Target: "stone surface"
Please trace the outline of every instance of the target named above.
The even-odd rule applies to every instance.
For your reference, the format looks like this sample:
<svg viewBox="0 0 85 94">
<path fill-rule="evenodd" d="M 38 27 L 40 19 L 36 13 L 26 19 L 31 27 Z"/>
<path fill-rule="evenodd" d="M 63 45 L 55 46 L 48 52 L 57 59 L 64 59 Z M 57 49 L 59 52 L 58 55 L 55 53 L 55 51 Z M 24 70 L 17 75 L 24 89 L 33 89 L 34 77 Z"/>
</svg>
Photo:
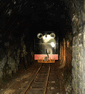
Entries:
<svg viewBox="0 0 85 94">
<path fill-rule="evenodd" d="M 22 60 L 23 64 L 21 65 L 25 68 L 24 66 L 26 66 L 27 68 L 28 64 L 26 64 L 31 62 L 28 62 L 30 58 L 28 60 L 27 56 L 26 45 L 23 40 L 24 37 L 22 35 L 21 39 L 21 43 L 20 46 L 15 39 L 11 44 L 11 41 L 6 40 L 8 41 L 3 43 L 5 44 L 4 45 L 3 48 L 0 48 L 0 79 L 7 78 L 4 76 L 9 76 L 7 77 L 11 76 L 19 70 L 20 66 L 21 58 L 23 58 L 23 62 Z M 29 53 L 29 58 L 31 55 L 31 53 Z M 16 43 L 14 42 L 16 41 Z"/>
<path fill-rule="evenodd" d="M 11 71 L 16 71 L 16 65 L 15 60 L 11 57 L 9 57 L 8 60 L 8 62 L 7 62 L 9 66 L 11 69 Z"/>
<path fill-rule="evenodd" d="M 73 39 L 73 45 L 72 50 L 73 48 L 72 56 L 73 54 L 72 58 L 73 56 L 72 61 L 72 68 L 73 66 L 72 70 L 72 74 L 73 78 L 72 81 L 73 93 L 71 94 L 84 94 L 85 92 L 83 93 L 81 93 L 82 85 L 83 84 L 82 81 L 84 82 L 84 77 L 83 79 L 84 75 L 83 69 L 84 61 L 84 54 L 83 56 L 84 52 L 83 54 L 84 51 L 82 43 L 83 45 L 83 38 L 82 33 L 80 33 L 75 37 Z"/>
<path fill-rule="evenodd" d="M 7 60 L 7 56 L 5 56 L 0 62 L 0 78 L 2 78 L 3 74 L 3 69 Z"/>
</svg>

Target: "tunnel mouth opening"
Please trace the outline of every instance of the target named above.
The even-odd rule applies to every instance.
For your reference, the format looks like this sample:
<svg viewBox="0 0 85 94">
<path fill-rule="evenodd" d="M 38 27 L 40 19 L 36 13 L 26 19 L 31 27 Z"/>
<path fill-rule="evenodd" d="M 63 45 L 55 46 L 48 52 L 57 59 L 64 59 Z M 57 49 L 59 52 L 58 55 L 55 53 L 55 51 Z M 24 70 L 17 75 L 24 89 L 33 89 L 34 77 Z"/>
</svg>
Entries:
<svg viewBox="0 0 85 94">
<path fill-rule="evenodd" d="M 24 42 L 26 45 L 27 49 L 26 49 L 28 53 L 27 54 L 28 57 L 30 54 L 30 59 L 31 57 L 32 58 L 32 62 L 31 59 L 27 60 L 30 62 L 27 66 L 31 65 L 33 61 L 33 54 L 34 50 L 33 49 L 34 44 L 34 39 L 37 33 L 42 32 L 44 34 L 45 34 L 47 30 L 49 34 L 51 30 L 52 31 L 55 32 L 58 37 L 59 35 L 59 44 L 60 42 L 62 47 L 61 48 L 62 52 L 61 54 L 64 56 L 59 57 L 63 59 L 66 60 L 65 69 L 66 72 L 65 76 L 67 80 L 67 73 L 68 75 L 72 75 L 73 78 L 74 76 L 74 72 L 71 71 L 75 69 L 74 59 L 75 59 L 75 55 L 74 55 L 77 51 L 75 52 L 76 49 L 74 47 L 78 46 L 80 43 L 81 45 L 83 41 L 82 39 L 83 35 L 82 33 L 83 29 L 82 20 L 82 11 L 80 6 L 79 3 L 76 2 L 76 0 L 74 1 L 68 1 L 66 0 L 66 7 L 63 3 L 61 6 L 60 2 L 62 1 L 58 2 L 60 6 L 59 5 L 59 9 L 61 9 L 61 12 L 60 10 L 56 12 L 57 14 L 52 13 L 52 12 L 54 8 L 52 9 L 48 7 L 47 6 L 47 10 L 39 14 L 38 13 L 37 11 L 35 14 L 32 14 L 33 10 L 32 9 L 31 14 L 29 13 L 26 14 L 23 10 L 23 12 L 15 13 L 16 7 L 14 11 L 14 12 L 11 17 L 6 14 L 6 15 L 8 19 L 7 21 L 8 25 L 6 27 L 7 31 L 1 35 L 0 36 L 5 37 L 5 35 L 8 40 L 5 40 L 6 44 L 5 43 L 6 47 L 4 47 L 8 49 L 10 43 L 10 46 L 17 42 L 20 44 L 17 46 L 21 45 L 20 42 L 22 35 L 23 37 L 23 32 L 24 30 L 25 39 L 24 37 Z M 21 60 L 23 65 L 26 70 L 26 65 L 24 65 L 26 63 L 23 63 L 24 61 L 25 60 Z M 65 43 L 66 49 L 64 48 L 64 44 L 63 39 L 65 39 Z M 37 12 L 38 15 L 35 17 L 34 17 Z M 11 26 L 13 26 L 14 30 L 12 30 Z M 3 47 L 4 45 L 4 44 L 0 42 Z M 53 4 L 53 5 L 49 7 L 51 7 L 57 4 Z M 63 52 L 65 49 L 66 53 L 66 54 Z M 22 46 L 20 49 L 22 50 L 23 48 Z M 15 49 L 19 48 L 18 47 L 15 47 Z M 11 27 L 7 28 L 9 24 L 9 26 Z M 32 41 L 30 41 L 28 45 L 28 42 L 30 40 Z M 68 65 L 67 62 L 70 62 Z M 13 56 L 13 58 L 17 58 L 15 57 Z M 37 10 L 40 11 L 38 8 Z M 47 13 L 50 12 L 51 10 L 51 13 Z M 4 31 L 5 29 L 1 30 Z M 15 55 L 16 53 L 16 51 L 15 50 Z M 12 54 L 11 52 L 10 57 Z M 4 13 L 5 12 L 1 13 L 4 14 Z M 44 15 L 44 16 L 42 15 L 43 13 Z M 8 52 L 9 51 L 5 52 L 8 53 Z M 49 3 L 48 6 L 50 5 Z M 77 39 L 79 38 L 80 40 Z M 59 50 L 60 53 L 60 51 L 60 48 Z M 59 52 L 59 55 L 60 56 L 60 54 Z M 71 80 L 72 82 L 72 77 Z M 37 7 L 39 8 L 39 6 Z M 18 29 L 17 27 L 18 25 Z M 9 30 L 9 34 L 8 32 Z M 22 45 L 24 45 L 23 43 Z M 30 45 L 30 49 L 29 47 Z M 28 58 L 27 56 L 26 58 Z M 62 62 L 64 62 L 63 60 Z M 58 9 L 58 6 L 57 7 Z M 63 8 L 60 8 L 61 7 Z M 13 22 L 15 23 L 12 23 Z M 18 31 L 20 32 L 17 32 Z M 32 32 L 34 33 L 31 33 Z M 4 42 L 4 39 L 3 40 Z M 3 55 L 2 56 L 3 58 Z"/>
</svg>

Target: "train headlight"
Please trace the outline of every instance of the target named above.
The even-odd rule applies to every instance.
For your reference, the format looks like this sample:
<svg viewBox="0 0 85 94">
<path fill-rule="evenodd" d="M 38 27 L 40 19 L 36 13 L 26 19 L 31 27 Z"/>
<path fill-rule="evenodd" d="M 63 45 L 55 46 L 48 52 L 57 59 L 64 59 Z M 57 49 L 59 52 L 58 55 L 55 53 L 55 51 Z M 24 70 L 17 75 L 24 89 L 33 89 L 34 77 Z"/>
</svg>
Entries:
<svg viewBox="0 0 85 94">
<path fill-rule="evenodd" d="M 52 37 L 48 34 L 43 36 L 43 41 L 46 43 L 52 39 Z"/>
<path fill-rule="evenodd" d="M 43 35 L 42 33 L 38 33 L 37 36 L 39 39 L 42 39 Z"/>
<path fill-rule="evenodd" d="M 55 47 L 55 43 L 53 42 L 51 42 L 51 46 L 54 47 Z"/>
<path fill-rule="evenodd" d="M 51 36 L 50 35 L 47 35 L 43 36 L 43 38 L 44 40 L 49 39 L 47 40 L 51 39 Z"/>
<path fill-rule="evenodd" d="M 51 33 L 50 36 L 53 38 L 55 38 L 56 34 L 55 36 L 55 33 Z"/>
</svg>

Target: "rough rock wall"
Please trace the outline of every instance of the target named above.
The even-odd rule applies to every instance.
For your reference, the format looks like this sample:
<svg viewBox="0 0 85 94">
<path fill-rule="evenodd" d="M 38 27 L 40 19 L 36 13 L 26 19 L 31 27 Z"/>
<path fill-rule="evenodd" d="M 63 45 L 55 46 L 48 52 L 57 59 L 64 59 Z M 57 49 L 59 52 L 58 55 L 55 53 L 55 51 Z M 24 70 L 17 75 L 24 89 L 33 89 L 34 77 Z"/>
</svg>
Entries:
<svg viewBox="0 0 85 94">
<path fill-rule="evenodd" d="M 66 38 L 63 38 L 60 44 L 60 64 L 61 62 L 60 66 L 61 64 L 60 69 L 63 69 L 64 73 L 65 89 L 68 94 L 73 94 L 71 93 L 72 91 L 72 42 L 73 38 L 71 33 L 69 33 L 64 37 Z M 68 87 L 68 88 L 67 89 L 67 87 Z"/>
<path fill-rule="evenodd" d="M 70 67 L 72 63 L 72 47 L 73 37 L 72 33 L 68 33 L 68 35 L 66 37 L 66 49 L 65 47 L 66 51 L 66 66 Z"/>
<path fill-rule="evenodd" d="M 0 42 L 0 44 L 4 44 L 2 46 L 4 47 L 0 47 L 0 80 L 2 83 L 3 79 L 5 79 L 9 77 L 10 77 L 14 76 L 12 75 L 18 72 L 18 70 L 22 69 L 21 68 L 26 70 L 31 63 L 32 63 L 33 59 L 31 59 L 32 57 L 31 52 L 27 52 L 26 47 L 27 44 L 25 44 L 23 35 L 20 40 L 17 40 L 20 42 L 15 41 L 15 42 L 11 40 L 11 41 L 9 40 L 7 39 L 5 39 L 9 41 L 5 42 L 7 41 L 2 42 L 4 43 Z M 28 43 L 29 45 L 29 42 Z"/>
<path fill-rule="evenodd" d="M 83 83 L 81 83 L 85 80 L 83 78 L 82 80 L 84 73 L 85 75 L 84 70 L 84 57 L 83 53 L 84 55 L 83 51 L 84 53 L 83 42 L 83 33 L 79 33 L 79 34 L 73 37 L 73 42 L 72 51 L 73 49 L 72 56 L 72 64 L 73 68 L 72 69 L 72 73 L 73 79 L 72 80 L 73 90 L 73 94 L 84 94 L 85 92 L 83 88 L 82 85 L 83 87 Z M 81 90 L 83 89 L 83 91 Z"/>
<path fill-rule="evenodd" d="M 66 48 L 65 50 L 66 46 L 65 42 L 66 44 L 65 40 L 64 38 L 60 44 L 60 64 L 61 64 L 60 68 L 66 67 L 65 66 L 66 60 Z"/>
<path fill-rule="evenodd" d="M 69 33 L 68 38 L 66 37 L 67 38 L 63 38 L 62 42 L 60 44 L 60 59 L 62 65 L 63 63 L 63 67 L 66 65 L 70 66 L 69 65 L 71 64 L 72 56 L 72 34 L 71 37 Z M 71 38 L 71 39 L 70 40 L 70 38 Z"/>
<path fill-rule="evenodd" d="M 12 77 L 13 73 L 16 73 L 18 70 L 18 66 L 20 62 L 19 63 L 20 57 L 19 58 L 20 52 L 20 48 L 17 48 L 16 45 L 14 45 L 8 48 L 4 48 L 6 49 L 2 48 L 0 49 L 5 51 L 3 52 L 0 51 L 1 54 L 0 57 L 2 56 L 4 56 L 0 59 L 0 79 L 9 78 L 7 77 Z M 5 55 L 3 55 L 3 54 L 4 54 Z"/>
<path fill-rule="evenodd" d="M 72 23 L 73 34 L 73 38 L 72 51 L 72 84 L 73 90 L 72 94 L 84 94 L 85 93 L 84 78 L 84 73 L 85 75 L 84 70 L 84 61 L 85 63 L 84 56 L 84 47 L 83 43 L 84 39 L 83 41 L 84 35 L 83 36 L 84 31 L 83 33 L 84 28 L 83 23 L 83 19 L 82 12 L 84 11 L 81 11 L 81 7 L 77 5 L 77 2 L 76 4 L 73 11 L 72 10 L 73 14 Z"/>
<path fill-rule="evenodd" d="M 73 36 L 72 51 L 72 85 L 73 91 L 72 89 L 72 94 L 85 94 L 85 83 L 84 85 L 85 81 L 85 57 L 84 59 L 85 53 L 85 10 L 84 12 L 85 8 L 85 0 L 75 0 L 68 2 L 70 1 L 66 0 L 68 1 L 67 4 L 69 8 L 69 15 L 72 20 L 72 25 L 71 23 L 72 27 Z M 66 50 L 69 52 L 68 49 Z M 71 54 L 68 54 L 68 55 L 69 56 Z"/>
</svg>

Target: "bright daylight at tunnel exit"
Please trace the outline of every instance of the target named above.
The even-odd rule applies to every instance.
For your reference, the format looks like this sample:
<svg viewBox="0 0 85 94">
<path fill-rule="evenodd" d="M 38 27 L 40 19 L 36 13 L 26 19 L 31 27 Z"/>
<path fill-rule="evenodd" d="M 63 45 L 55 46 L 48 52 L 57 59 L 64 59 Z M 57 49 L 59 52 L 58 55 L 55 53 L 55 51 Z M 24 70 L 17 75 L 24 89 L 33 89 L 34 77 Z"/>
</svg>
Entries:
<svg viewBox="0 0 85 94">
<path fill-rule="evenodd" d="M 0 0 L 0 94 L 85 94 L 85 0 L 33 0 Z"/>
</svg>

